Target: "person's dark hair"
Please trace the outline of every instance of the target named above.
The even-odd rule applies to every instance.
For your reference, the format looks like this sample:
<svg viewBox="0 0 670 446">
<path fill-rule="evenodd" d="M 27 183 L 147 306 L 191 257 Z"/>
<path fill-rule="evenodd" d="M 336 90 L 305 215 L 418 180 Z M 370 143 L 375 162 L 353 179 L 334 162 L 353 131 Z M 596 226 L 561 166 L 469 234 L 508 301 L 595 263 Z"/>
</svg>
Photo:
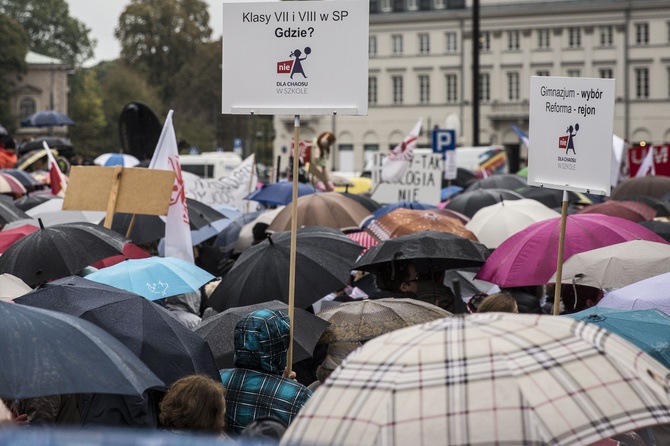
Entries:
<svg viewBox="0 0 670 446">
<path fill-rule="evenodd" d="M 262 417 L 254 420 L 246 426 L 240 434 L 240 438 L 250 439 L 254 439 L 254 444 L 267 442 L 278 443 L 287 429 L 286 424 L 279 420 L 273 417 Z"/>
<path fill-rule="evenodd" d="M 379 269 L 374 272 L 377 288 L 383 291 L 398 291 L 402 283 L 413 278 L 409 277 L 409 267 L 413 262 L 405 260 L 400 260 L 381 265 Z"/>
<path fill-rule="evenodd" d="M 503 312 L 514 313 L 518 311 L 518 307 L 515 299 L 510 294 L 502 292 L 504 293 L 497 293 L 490 295 L 483 299 L 481 303 L 477 308 L 477 313 L 494 312 Z"/>
<path fill-rule="evenodd" d="M 201 375 L 190 375 L 175 381 L 170 387 L 166 395 L 160 403 L 160 414 L 159 418 L 162 425 L 169 428 L 219 434 L 223 432 L 225 427 L 225 415 L 226 411 L 225 394 L 223 385 L 209 377 Z"/>
</svg>

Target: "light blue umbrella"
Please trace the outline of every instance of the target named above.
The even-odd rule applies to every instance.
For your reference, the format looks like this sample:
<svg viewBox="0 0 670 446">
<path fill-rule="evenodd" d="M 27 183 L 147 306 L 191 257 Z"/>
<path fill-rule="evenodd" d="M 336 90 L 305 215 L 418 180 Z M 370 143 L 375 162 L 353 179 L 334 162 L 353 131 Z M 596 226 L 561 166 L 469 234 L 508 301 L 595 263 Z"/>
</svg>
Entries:
<svg viewBox="0 0 670 446">
<path fill-rule="evenodd" d="M 649 354 L 670 369 L 670 317 L 656 309 L 634 310 L 621 310 L 596 306 L 579 312 L 565 315 L 574 319 L 595 324 L 627 340 Z"/>
<path fill-rule="evenodd" d="M 189 262 L 173 257 L 154 257 L 139 259 L 129 259 L 112 266 L 101 269 L 86 276 L 87 279 L 136 293 L 150 300 L 156 300 L 197 290 L 203 285 L 214 279 L 213 275 Z"/>
</svg>

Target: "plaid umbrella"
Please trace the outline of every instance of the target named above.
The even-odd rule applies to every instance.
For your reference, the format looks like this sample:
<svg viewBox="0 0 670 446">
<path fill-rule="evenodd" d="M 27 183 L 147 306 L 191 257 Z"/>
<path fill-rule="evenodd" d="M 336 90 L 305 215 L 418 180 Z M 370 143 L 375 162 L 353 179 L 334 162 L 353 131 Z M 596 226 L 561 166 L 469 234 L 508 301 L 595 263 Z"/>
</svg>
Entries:
<svg viewBox="0 0 670 446">
<path fill-rule="evenodd" d="M 670 422 L 669 370 L 634 345 L 594 325 L 554 316 L 501 313 L 488 313 L 443 319 L 395 331 L 372 340 L 359 349 L 319 387 L 281 439 L 286 444 L 428 445 L 437 444 L 462 445 L 588 445 L 605 438 L 642 427 Z"/>
<path fill-rule="evenodd" d="M 617 217 L 636 222 L 639 222 L 653 219 L 656 215 L 656 210 L 647 204 L 637 201 L 619 201 L 612 200 L 601 203 L 590 205 L 577 212 L 578 214 L 597 213 Z"/>
<path fill-rule="evenodd" d="M 451 316 L 451 313 L 437 306 L 415 299 L 392 298 L 370 300 L 365 299 L 348 302 L 323 310 L 316 315 L 331 323 L 321 336 L 318 343 L 327 344 L 341 342 L 363 342 L 395 330 Z"/>
</svg>

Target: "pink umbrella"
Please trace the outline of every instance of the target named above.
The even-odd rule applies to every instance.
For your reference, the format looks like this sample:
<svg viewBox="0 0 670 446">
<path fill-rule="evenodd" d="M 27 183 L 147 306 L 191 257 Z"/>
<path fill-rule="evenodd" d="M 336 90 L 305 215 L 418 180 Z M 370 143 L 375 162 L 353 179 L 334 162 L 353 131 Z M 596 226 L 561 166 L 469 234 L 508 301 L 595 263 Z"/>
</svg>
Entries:
<svg viewBox="0 0 670 446">
<path fill-rule="evenodd" d="M 546 284 L 557 269 L 557 259 L 560 224 L 560 216 L 533 224 L 504 241 L 488 258 L 475 278 L 495 283 L 503 288 Z M 639 224 L 620 218 L 597 214 L 577 214 L 567 216 L 563 261 L 575 254 L 627 241 L 640 239 L 662 243 L 666 243 L 664 239 Z"/>
</svg>

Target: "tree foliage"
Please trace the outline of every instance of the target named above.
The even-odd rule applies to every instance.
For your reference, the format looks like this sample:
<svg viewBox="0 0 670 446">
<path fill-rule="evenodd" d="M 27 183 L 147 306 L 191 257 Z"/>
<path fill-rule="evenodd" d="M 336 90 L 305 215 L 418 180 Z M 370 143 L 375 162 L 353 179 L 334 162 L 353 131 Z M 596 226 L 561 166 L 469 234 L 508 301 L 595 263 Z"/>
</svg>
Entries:
<svg viewBox="0 0 670 446">
<path fill-rule="evenodd" d="M 89 35 L 91 30 L 78 20 L 70 16 L 67 0 L 0 0 L 0 12 L 4 13 L 17 20 L 23 27 L 30 37 L 30 49 L 34 52 L 56 58 L 76 66 L 93 57 L 93 52 L 96 42 Z"/>
<path fill-rule="evenodd" d="M 152 84 L 161 86 L 161 93 L 164 100 L 171 100 L 177 89 L 174 74 L 180 67 L 193 62 L 199 44 L 209 41 L 211 34 L 207 4 L 201 0 L 133 0 L 121 14 L 115 34 L 121 45 L 121 58 L 128 64 L 136 67 L 147 75 Z"/>
<path fill-rule="evenodd" d="M 74 147 L 78 148 L 77 153 L 85 156 L 94 157 L 98 154 L 103 153 L 108 144 L 104 135 L 107 126 L 107 122 L 103 107 L 102 88 L 96 77 L 95 69 L 79 69 L 70 79 L 69 107 L 70 111 L 70 117 L 78 124 L 69 129 L 69 135 Z"/>
<path fill-rule="evenodd" d="M 13 108 L 10 102 L 11 90 L 16 79 L 27 70 L 27 66 L 25 60 L 29 43 L 27 35 L 21 24 L 7 15 L 0 13 L 0 122 L 11 131 L 14 131 L 12 123 L 16 121 L 11 112 Z"/>
</svg>

